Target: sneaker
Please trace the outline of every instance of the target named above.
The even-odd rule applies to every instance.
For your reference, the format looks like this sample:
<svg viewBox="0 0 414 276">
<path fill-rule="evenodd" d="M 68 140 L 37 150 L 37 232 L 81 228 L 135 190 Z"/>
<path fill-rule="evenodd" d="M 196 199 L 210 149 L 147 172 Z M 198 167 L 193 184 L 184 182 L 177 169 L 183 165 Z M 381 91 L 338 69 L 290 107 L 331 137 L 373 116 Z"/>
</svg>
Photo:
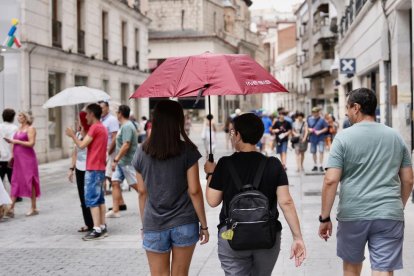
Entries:
<svg viewBox="0 0 414 276">
<path fill-rule="evenodd" d="M 105 227 L 106 228 L 102 229 L 101 235 L 104 237 L 108 237 L 108 233 L 107 226 L 105 223 Z"/>
<path fill-rule="evenodd" d="M 98 240 L 103 238 L 102 231 L 101 233 L 97 232 L 94 228 L 93 230 L 83 237 L 82 239 L 85 241 Z"/>
<path fill-rule="evenodd" d="M 116 214 L 113 210 L 109 211 L 105 214 L 106 219 L 107 218 L 120 218 L 121 216 L 118 211 Z"/>
<path fill-rule="evenodd" d="M 319 168 L 320 172 L 324 172 L 324 168 L 322 166 Z"/>
<path fill-rule="evenodd" d="M 126 211 L 127 209 L 127 205 L 125 204 L 121 204 L 123 205 L 119 205 L 119 211 Z M 110 211 L 114 209 L 112 207 L 111 206 L 108 210 Z"/>
<path fill-rule="evenodd" d="M 314 172 L 316 172 L 318 170 L 317 166 L 314 166 L 312 170 Z"/>
</svg>

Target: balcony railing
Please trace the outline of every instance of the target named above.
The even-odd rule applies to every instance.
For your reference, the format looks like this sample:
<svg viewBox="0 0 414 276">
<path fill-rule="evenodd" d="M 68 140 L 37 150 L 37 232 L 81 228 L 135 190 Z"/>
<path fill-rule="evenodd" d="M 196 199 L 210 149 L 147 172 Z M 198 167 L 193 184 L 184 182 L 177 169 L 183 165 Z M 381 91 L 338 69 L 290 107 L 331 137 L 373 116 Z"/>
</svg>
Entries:
<svg viewBox="0 0 414 276">
<path fill-rule="evenodd" d="M 83 54 L 85 54 L 85 32 L 81 30 L 78 30 L 77 33 L 77 39 L 78 49 L 78 53 Z"/>
<path fill-rule="evenodd" d="M 61 22 L 56 20 L 52 20 L 52 45 L 55 47 L 62 47 L 62 24 Z"/>
<path fill-rule="evenodd" d="M 124 46 L 122 48 L 122 63 L 125 67 L 127 64 L 127 48 L 128 47 Z"/>
<path fill-rule="evenodd" d="M 108 58 L 108 39 L 103 39 L 102 43 L 104 44 L 102 44 L 103 48 L 103 60 L 106 60 L 107 62 Z"/>
</svg>

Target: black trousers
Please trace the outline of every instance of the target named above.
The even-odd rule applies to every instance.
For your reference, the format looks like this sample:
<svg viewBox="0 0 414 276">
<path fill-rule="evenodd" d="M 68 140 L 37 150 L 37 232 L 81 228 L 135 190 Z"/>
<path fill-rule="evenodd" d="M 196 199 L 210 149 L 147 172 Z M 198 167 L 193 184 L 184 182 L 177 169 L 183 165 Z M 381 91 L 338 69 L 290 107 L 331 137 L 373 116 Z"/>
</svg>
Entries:
<svg viewBox="0 0 414 276">
<path fill-rule="evenodd" d="M 90 208 L 86 207 L 85 202 L 85 194 L 84 190 L 85 182 L 85 171 L 83 171 L 76 169 L 75 174 L 76 172 L 76 179 L 79 197 L 80 199 L 83 217 L 85 225 L 91 230 L 94 226 Z"/>
<path fill-rule="evenodd" d="M 12 173 L 12 168 L 9 167 L 7 161 L 1 161 L 0 164 L 0 177 L 3 182 L 5 176 L 7 175 L 9 183 L 11 183 Z"/>
</svg>

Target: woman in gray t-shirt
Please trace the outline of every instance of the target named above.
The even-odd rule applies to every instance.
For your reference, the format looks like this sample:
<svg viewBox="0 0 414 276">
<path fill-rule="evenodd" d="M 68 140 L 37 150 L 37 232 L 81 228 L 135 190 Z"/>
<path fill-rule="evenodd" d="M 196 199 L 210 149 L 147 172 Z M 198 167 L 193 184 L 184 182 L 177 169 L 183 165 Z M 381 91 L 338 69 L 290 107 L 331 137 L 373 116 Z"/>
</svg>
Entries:
<svg viewBox="0 0 414 276">
<path fill-rule="evenodd" d="M 133 164 L 137 172 L 139 197 L 139 204 L 143 227 L 143 247 L 147 252 L 147 256 L 150 268 L 151 274 L 162 275 L 168 274 L 187 275 L 195 246 L 198 240 L 203 244 L 208 242 L 209 236 L 204 206 L 202 191 L 199 179 L 198 162 L 201 155 L 195 146 L 185 133 L 183 109 L 177 101 L 163 100 L 158 103 L 154 111 L 151 135 L 145 141 L 138 149 L 134 157 Z M 172 263 L 170 264 L 170 252 L 172 252 Z"/>
</svg>

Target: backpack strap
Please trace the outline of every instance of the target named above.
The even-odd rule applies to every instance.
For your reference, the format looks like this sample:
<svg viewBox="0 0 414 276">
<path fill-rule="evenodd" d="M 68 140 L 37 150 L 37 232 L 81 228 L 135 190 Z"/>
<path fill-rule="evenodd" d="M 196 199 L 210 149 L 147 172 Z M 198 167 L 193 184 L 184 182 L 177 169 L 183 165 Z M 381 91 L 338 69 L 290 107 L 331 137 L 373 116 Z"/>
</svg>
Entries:
<svg viewBox="0 0 414 276">
<path fill-rule="evenodd" d="M 243 188 L 243 185 L 240 178 L 237 173 L 234 166 L 231 161 L 231 159 L 228 159 L 227 165 L 232 178 L 236 185 L 239 191 Z"/>
<path fill-rule="evenodd" d="M 260 184 L 264 171 L 267 161 L 267 157 L 266 157 L 262 159 L 260 163 L 254 179 L 253 186 L 256 189 L 258 189 L 260 185 Z"/>
</svg>

